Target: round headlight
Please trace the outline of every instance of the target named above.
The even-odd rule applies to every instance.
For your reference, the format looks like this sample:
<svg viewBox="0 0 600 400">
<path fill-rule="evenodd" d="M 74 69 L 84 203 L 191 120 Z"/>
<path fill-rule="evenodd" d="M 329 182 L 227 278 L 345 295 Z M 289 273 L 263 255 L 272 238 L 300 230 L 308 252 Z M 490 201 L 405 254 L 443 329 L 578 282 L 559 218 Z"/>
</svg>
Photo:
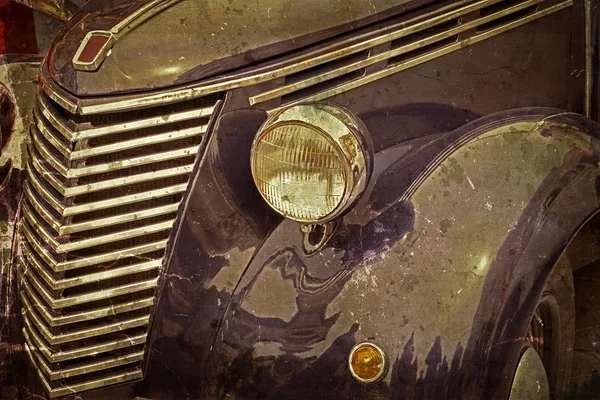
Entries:
<svg viewBox="0 0 600 400">
<path fill-rule="evenodd" d="M 372 163 L 370 139 L 365 127 L 359 119 L 343 108 L 327 104 L 316 103 L 295 105 L 272 116 L 260 129 L 254 141 L 251 153 L 251 167 L 253 178 L 260 193 L 272 208 L 287 218 L 306 223 L 321 223 L 329 221 L 338 216 L 352 204 L 366 187 L 370 174 Z"/>
</svg>

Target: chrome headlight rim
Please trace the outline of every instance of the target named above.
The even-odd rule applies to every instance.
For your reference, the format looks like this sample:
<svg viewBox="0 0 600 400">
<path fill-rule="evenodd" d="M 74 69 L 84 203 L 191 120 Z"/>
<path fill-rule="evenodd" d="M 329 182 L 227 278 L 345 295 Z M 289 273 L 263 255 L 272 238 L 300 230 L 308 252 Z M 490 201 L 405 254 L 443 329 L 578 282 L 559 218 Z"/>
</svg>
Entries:
<svg viewBox="0 0 600 400">
<path fill-rule="evenodd" d="M 370 179 L 373 167 L 373 146 L 368 130 L 361 120 L 346 108 L 331 103 L 321 102 L 311 102 L 298 104 L 285 108 L 270 116 L 263 124 L 253 140 L 250 159 L 252 176 L 260 194 L 270 207 L 278 213 L 288 219 L 304 224 L 318 225 L 330 222 L 344 215 L 356 202 L 365 190 Z M 275 130 L 284 127 L 295 127 L 311 130 L 326 140 L 336 151 L 337 156 L 342 161 L 344 178 L 344 192 L 338 204 L 325 215 L 315 218 L 301 218 L 290 214 L 277 208 L 260 189 L 255 164 L 257 148 L 263 139 Z"/>
</svg>

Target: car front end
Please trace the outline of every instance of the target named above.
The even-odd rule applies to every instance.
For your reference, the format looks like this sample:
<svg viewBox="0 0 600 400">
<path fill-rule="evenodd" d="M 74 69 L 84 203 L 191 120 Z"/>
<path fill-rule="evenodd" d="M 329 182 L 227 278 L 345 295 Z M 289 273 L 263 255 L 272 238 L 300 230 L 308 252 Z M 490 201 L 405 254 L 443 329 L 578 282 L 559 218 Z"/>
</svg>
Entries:
<svg viewBox="0 0 600 400">
<path fill-rule="evenodd" d="M 552 125 L 560 109 L 582 112 L 586 107 L 586 73 L 571 73 L 585 68 L 584 41 L 575 34 L 581 7 L 569 0 L 463 1 L 383 0 L 353 3 L 245 1 L 205 2 L 164 0 L 141 2 L 89 2 L 63 28 L 41 67 L 30 133 L 14 258 L 19 278 L 19 315 L 11 321 L 14 341 L 22 343 L 24 351 L 13 355 L 25 396 L 74 397 L 211 398 L 224 396 L 286 398 L 323 396 L 384 398 L 418 393 L 435 398 L 506 393 L 513 376 L 493 386 L 493 371 L 516 369 L 519 353 L 510 347 L 510 365 L 495 369 L 485 332 L 490 328 L 483 299 L 502 247 L 525 214 L 556 168 L 564 168 L 571 146 L 592 157 L 591 144 L 555 145 L 544 134 L 482 146 L 484 139 L 512 133 L 496 120 L 521 132 L 535 132 L 536 118 Z M 465 197 L 468 190 L 486 194 L 501 189 L 491 181 L 497 171 L 466 164 L 469 156 L 487 160 L 504 153 L 523 179 L 493 196 Z M 520 159 L 530 143 L 548 151 L 529 164 Z M 479 226 L 497 225 L 482 242 Z M 378 358 L 377 371 L 357 365 Z"/>
</svg>

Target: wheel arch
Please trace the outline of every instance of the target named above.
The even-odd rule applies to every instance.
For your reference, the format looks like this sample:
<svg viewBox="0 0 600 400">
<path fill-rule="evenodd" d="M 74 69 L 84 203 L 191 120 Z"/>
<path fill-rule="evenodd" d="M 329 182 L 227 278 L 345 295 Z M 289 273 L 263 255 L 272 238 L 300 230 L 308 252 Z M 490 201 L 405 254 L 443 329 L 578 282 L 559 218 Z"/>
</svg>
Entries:
<svg viewBox="0 0 600 400">
<path fill-rule="evenodd" d="M 520 208 L 516 202 L 504 204 L 507 212 L 492 225 L 483 222 L 465 229 L 481 229 L 482 241 L 490 245 L 487 249 L 478 241 L 466 242 L 455 235 L 445 242 L 457 244 L 463 253 L 478 254 L 479 260 L 487 259 L 487 269 L 482 261 L 472 267 L 485 279 L 473 285 L 481 290 L 475 313 L 466 311 L 466 318 L 472 317 L 470 333 L 462 355 L 460 373 L 465 393 L 492 398 L 506 398 L 530 321 L 554 267 L 579 231 L 598 211 L 599 186 L 598 151 L 599 126 L 580 115 L 545 109 L 523 109 L 486 117 L 462 128 L 452 134 L 464 138 L 457 149 L 442 161 L 438 168 L 443 177 L 443 166 L 449 169 L 455 159 L 469 147 L 477 155 L 477 149 L 490 152 L 484 147 L 492 147 L 497 154 L 480 163 L 480 177 L 492 178 L 494 166 L 498 160 L 506 167 L 486 192 L 474 193 L 475 203 L 491 212 L 499 201 L 523 195 Z M 434 205 L 454 217 L 473 212 L 470 196 L 459 193 L 453 207 L 447 207 L 434 200 Z M 444 182 L 432 172 L 414 192 L 415 194 L 429 184 L 442 190 Z M 460 284 L 460 272 L 447 282 L 449 286 Z M 411 196 L 411 201 L 422 204 L 425 197 Z M 469 185 L 476 192 L 476 180 L 467 178 Z M 512 168 L 517 172 L 516 176 L 507 177 Z M 460 192 L 455 185 L 453 193 Z M 501 143 L 514 139 L 514 143 Z M 518 139 L 507 138 L 520 135 Z"/>
</svg>

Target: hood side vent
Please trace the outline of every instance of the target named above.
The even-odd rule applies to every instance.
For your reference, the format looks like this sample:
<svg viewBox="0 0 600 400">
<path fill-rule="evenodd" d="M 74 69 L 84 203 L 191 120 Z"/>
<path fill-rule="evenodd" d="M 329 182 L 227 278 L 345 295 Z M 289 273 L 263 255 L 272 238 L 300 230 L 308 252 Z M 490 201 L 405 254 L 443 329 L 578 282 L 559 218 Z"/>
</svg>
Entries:
<svg viewBox="0 0 600 400">
<path fill-rule="evenodd" d="M 303 77 L 299 80 L 286 78 L 282 86 L 251 96 L 249 101 L 252 105 L 279 100 L 279 106 L 269 112 L 274 112 L 284 107 L 301 102 L 322 100 L 345 92 L 469 46 L 553 13 L 573 5 L 572 0 L 482 0 L 425 19 L 421 18 L 399 24 L 362 37 L 349 40 L 345 48 L 304 61 L 311 68 L 294 75 Z M 328 60 L 326 64 L 313 66 L 320 59 Z M 330 61 L 334 53 L 340 54 L 335 60 Z"/>
</svg>

